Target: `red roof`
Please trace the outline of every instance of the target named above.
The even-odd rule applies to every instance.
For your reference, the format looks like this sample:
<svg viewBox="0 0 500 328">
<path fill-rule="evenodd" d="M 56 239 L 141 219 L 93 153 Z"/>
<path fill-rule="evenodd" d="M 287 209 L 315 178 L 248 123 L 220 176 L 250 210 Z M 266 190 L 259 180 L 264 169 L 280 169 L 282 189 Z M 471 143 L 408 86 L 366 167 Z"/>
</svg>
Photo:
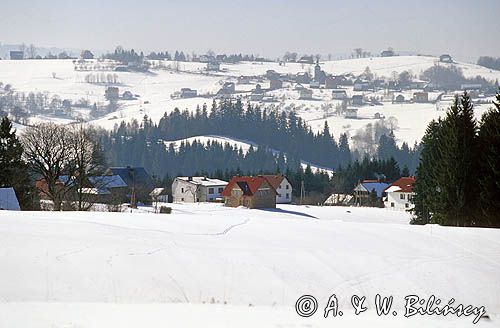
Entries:
<svg viewBox="0 0 500 328">
<path fill-rule="evenodd" d="M 412 191 L 413 184 L 415 183 L 415 178 L 413 177 L 402 177 L 394 182 L 386 188 L 386 190 L 390 188 L 395 186 L 400 188 L 400 190 L 394 190 L 394 192 L 404 192 L 411 193 Z"/>
<path fill-rule="evenodd" d="M 282 175 L 263 175 L 263 176 L 268 182 L 268 183 L 272 185 L 274 189 L 278 189 L 279 185 L 280 185 L 284 178 L 284 176 Z"/>
<path fill-rule="evenodd" d="M 276 189 L 269 183 L 267 179 L 262 176 L 253 177 L 243 176 L 234 176 L 225 188 L 221 195 L 227 197 L 231 195 L 231 191 L 236 185 L 243 191 L 244 195 L 251 196 L 261 187 L 264 182 L 267 182 L 276 194 Z"/>
</svg>

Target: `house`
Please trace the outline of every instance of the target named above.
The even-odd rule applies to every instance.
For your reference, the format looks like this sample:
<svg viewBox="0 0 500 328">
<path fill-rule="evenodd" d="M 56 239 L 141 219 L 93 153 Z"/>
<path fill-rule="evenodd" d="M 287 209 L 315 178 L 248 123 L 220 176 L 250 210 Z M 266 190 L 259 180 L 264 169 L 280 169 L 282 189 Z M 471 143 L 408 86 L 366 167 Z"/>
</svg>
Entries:
<svg viewBox="0 0 500 328">
<path fill-rule="evenodd" d="M 311 88 L 318 89 L 320 88 L 320 83 L 317 81 L 311 81 L 309 84 L 310 89 Z"/>
<path fill-rule="evenodd" d="M 352 105 L 357 106 L 362 106 L 364 104 L 363 95 L 353 95 L 351 101 Z"/>
<path fill-rule="evenodd" d="M 101 175 L 99 176 L 92 176 L 88 177 L 87 187 L 82 188 L 81 190 L 84 195 L 86 200 L 95 203 L 108 203 L 111 201 L 118 203 L 124 203 L 127 199 L 128 187 L 124 180 L 118 175 Z M 65 175 L 59 177 L 59 181 L 66 186 L 73 186 L 75 178 Z M 75 195 L 71 196 L 76 200 Z"/>
<path fill-rule="evenodd" d="M 251 77 L 249 76 L 239 76 L 238 79 L 238 84 L 250 84 L 251 80 Z"/>
<path fill-rule="evenodd" d="M 169 196 L 167 188 L 155 188 L 150 192 L 149 196 L 151 197 L 153 203 L 164 202 L 162 203 L 167 203 L 169 200 Z"/>
<path fill-rule="evenodd" d="M 353 195 L 345 194 L 333 193 L 327 198 L 323 204 L 325 206 L 345 206 L 350 205 L 353 201 L 354 200 L 354 196 Z"/>
<path fill-rule="evenodd" d="M 125 91 L 122 95 L 122 99 L 125 100 L 134 100 L 136 99 L 134 95 L 133 95 L 131 91 Z"/>
<path fill-rule="evenodd" d="M 198 202 L 210 202 L 222 199 L 222 192 L 228 183 L 226 181 L 204 177 L 176 177 L 172 184 L 172 194 L 174 202 L 187 202 L 191 203 Z"/>
<path fill-rule="evenodd" d="M 24 58 L 24 52 L 22 51 L 10 51 L 10 59 L 13 60 L 23 60 Z"/>
<path fill-rule="evenodd" d="M 386 182 L 382 182 L 378 180 L 364 180 L 359 183 L 354 189 L 354 195 L 355 201 L 354 201 L 356 205 L 375 205 L 371 201 L 370 196 L 370 192 L 371 194 L 374 190 L 376 194 L 376 202 L 382 198 L 384 190 L 390 185 Z"/>
<path fill-rule="evenodd" d="M 213 62 L 217 61 L 216 60 L 215 56 L 209 55 L 201 55 L 199 58 L 199 62 L 206 63 Z"/>
<path fill-rule="evenodd" d="M 292 193 L 293 191 L 292 186 L 286 176 L 282 175 L 262 175 L 272 186 L 277 192 L 276 199 L 276 204 L 287 203 L 291 203 L 292 197 Z"/>
<path fill-rule="evenodd" d="M 233 82 L 225 82 L 223 85 L 222 89 L 219 90 L 219 94 L 230 94 L 235 93 L 235 83 Z"/>
<path fill-rule="evenodd" d="M 299 72 L 301 73 L 297 73 L 295 77 L 295 82 L 298 83 L 305 84 L 310 83 L 311 79 L 310 75 L 306 72 Z"/>
<path fill-rule="evenodd" d="M 406 100 L 403 94 L 399 94 L 394 98 L 394 102 L 397 103 L 404 103 Z"/>
<path fill-rule="evenodd" d="M 428 83 L 428 81 L 426 81 L 418 79 L 412 79 L 412 80 L 409 84 L 410 89 L 423 89 Z"/>
<path fill-rule="evenodd" d="M 128 166 L 124 167 L 110 167 L 104 174 L 110 176 L 119 175 L 124 182 L 127 186 L 127 197 L 129 198 L 132 205 L 135 206 L 138 201 L 143 202 L 149 201 L 149 194 L 154 188 L 154 181 L 148 173 L 143 167 L 134 167 Z"/>
<path fill-rule="evenodd" d="M 81 53 L 81 58 L 85 60 L 90 60 L 94 59 L 94 54 L 89 50 L 83 50 Z"/>
<path fill-rule="evenodd" d="M 366 91 L 373 90 L 373 84 L 370 82 L 365 80 L 357 79 L 358 80 L 354 81 L 353 91 Z"/>
<path fill-rule="evenodd" d="M 428 96 L 428 92 L 415 92 L 413 95 L 413 99 L 415 103 L 427 103 L 429 100 Z"/>
<path fill-rule="evenodd" d="M 270 90 L 274 90 L 279 89 L 283 87 L 283 82 L 279 79 L 275 78 L 271 78 L 273 79 L 270 79 Z"/>
<path fill-rule="evenodd" d="M 207 71 L 220 71 L 220 63 L 216 61 L 211 61 L 207 63 Z"/>
<path fill-rule="evenodd" d="M 309 56 L 305 55 L 306 56 L 302 56 L 297 62 L 297 63 L 306 64 L 314 64 L 314 60 L 313 56 Z"/>
<path fill-rule="evenodd" d="M 183 98 L 192 98 L 197 97 L 197 90 L 195 90 L 188 88 L 182 88 L 180 93 L 180 97 Z"/>
<path fill-rule="evenodd" d="M 0 210 L 9 210 L 18 211 L 20 210 L 20 206 L 17 197 L 13 188 L 11 187 L 7 187 L 9 188 L 0 188 Z"/>
<path fill-rule="evenodd" d="M 453 63 L 452 57 L 448 54 L 443 54 L 439 57 L 439 61 L 445 63 Z"/>
<path fill-rule="evenodd" d="M 343 84 L 343 80 L 346 79 L 342 76 L 338 76 L 328 75 L 325 80 L 325 88 L 330 89 L 336 89 L 341 85 Z"/>
<path fill-rule="evenodd" d="M 412 190 L 413 185 L 415 182 L 415 177 L 402 177 L 394 182 L 390 185 L 384 190 L 384 207 L 397 210 L 407 210 L 412 208 L 413 206 L 411 201 L 414 194 Z"/>
<path fill-rule="evenodd" d="M 350 119 L 357 119 L 357 114 L 358 110 L 359 109 L 350 107 L 346 109 L 345 114 L 345 118 Z"/>
<path fill-rule="evenodd" d="M 302 100 L 312 100 L 313 91 L 311 89 L 303 88 L 301 89 L 299 89 L 299 99 Z"/>
<path fill-rule="evenodd" d="M 266 73 L 266 78 L 271 80 L 272 79 L 278 79 L 280 78 L 280 74 L 274 70 L 267 70 Z"/>
<path fill-rule="evenodd" d="M 332 91 L 332 99 L 337 100 L 343 100 L 347 99 L 347 95 L 346 90 L 342 89 L 335 89 L 333 90 Z"/>
<path fill-rule="evenodd" d="M 395 56 L 395 54 L 393 50 L 391 49 L 387 49 L 389 50 L 385 50 L 381 52 L 381 57 L 390 57 Z"/>
<path fill-rule="evenodd" d="M 482 84 L 461 84 L 460 89 L 463 91 L 480 91 L 482 88 Z"/>
<path fill-rule="evenodd" d="M 277 192 L 267 179 L 262 176 L 253 177 L 243 176 L 244 177 L 236 176 L 238 177 L 233 177 L 223 191 L 221 196 L 224 196 L 225 206 L 234 207 L 244 206 L 248 208 L 276 208 L 276 200 Z"/>
</svg>

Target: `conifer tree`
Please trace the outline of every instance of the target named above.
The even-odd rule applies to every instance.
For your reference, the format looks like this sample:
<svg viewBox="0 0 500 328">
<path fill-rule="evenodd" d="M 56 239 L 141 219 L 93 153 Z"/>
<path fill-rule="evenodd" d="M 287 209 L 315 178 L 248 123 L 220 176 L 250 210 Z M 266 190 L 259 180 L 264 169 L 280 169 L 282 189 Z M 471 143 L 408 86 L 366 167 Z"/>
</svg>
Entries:
<svg viewBox="0 0 500 328">
<path fill-rule="evenodd" d="M 497 93 L 493 108 L 483 115 L 481 122 L 479 134 L 479 143 L 481 151 L 480 169 L 481 177 L 479 181 L 480 191 L 480 202 L 481 212 L 484 216 L 482 223 L 487 226 L 491 226 L 500 227 L 500 93 Z"/>
<path fill-rule="evenodd" d="M 10 121 L 7 117 L 3 117 L 0 123 L 0 187 L 13 187 L 15 191 L 20 204 L 23 209 L 30 209 L 34 208 L 33 199 L 35 195 L 33 187 L 31 185 L 27 166 L 22 158 L 23 148 Z"/>
<path fill-rule="evenodd" d="M 440 153 L 438 149 L 439 135 L 442 124 L 442 120 L 436 121 L 433 120 L 429 123 L 422 141 L 423 148 L 421 154 L 420 163 L 416 171 L 416 180 L 413 187 L 414 197 L 413 195 L 414 211 L 415 216 L 410 223 L 414 224 L 425 224 L 431 222 L 431 214 L 439 212 L 440 196 L 437 185 L 437 174 L 436 165 L 441 159 Z"/>
<path fill-rule="evenodd" d="M 477 177 L 478 160 L 477 125 L 474 117 L 472 101 L 466 92 L 459 98 L 457 97 L 447 114 L 443 122 L 442 131 L 439 142 L 439 150 L 442 158 L 437 164 L 437 181 L 439 190 L 441 194 L 442 210 L 439 214 L 439 223 L 447 225 L 468 226 L 476 224 L 478 190 Z"/>
</svg>

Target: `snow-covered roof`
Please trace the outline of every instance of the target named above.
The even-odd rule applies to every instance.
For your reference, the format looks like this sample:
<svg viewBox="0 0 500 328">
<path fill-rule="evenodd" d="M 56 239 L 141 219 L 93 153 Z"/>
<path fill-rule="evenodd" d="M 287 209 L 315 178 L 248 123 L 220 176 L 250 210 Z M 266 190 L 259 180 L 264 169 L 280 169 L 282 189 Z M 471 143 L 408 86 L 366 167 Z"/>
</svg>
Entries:
<svg viewBox="0 0 500 328">
<path fill-rule="evenodd" d="M 13 188 L 9 187 L 10 188 L 0 188 L 0 210 L 14 210 L 18 211 L 20 210 L 20 206 L 17 197 Z"/>
<path fill-rule="evenodd" d="M 401 188 L 398 186 L 392 186 L 388 187 L 385 191 L 386 192 L 394 192 L 401 191 Z"/>
<path fill-rule="evenodd" d="M 227 182 L 222 180 L 209 178 L 205 177 L 177 177 L 176 179 L 182 180 L 191 183 L 198 185 L 207 186 L 225 186 L 229 183 Z"/>
<path fill-rule="evenodd" d="M 99 188 L 114 188 L 127 187 L 127 185 L 122 178 L 118 175 L 104 175 L 102 176 L 97 176 L 89 177 L 90 182 L 95 186 Z"/>
</svg>

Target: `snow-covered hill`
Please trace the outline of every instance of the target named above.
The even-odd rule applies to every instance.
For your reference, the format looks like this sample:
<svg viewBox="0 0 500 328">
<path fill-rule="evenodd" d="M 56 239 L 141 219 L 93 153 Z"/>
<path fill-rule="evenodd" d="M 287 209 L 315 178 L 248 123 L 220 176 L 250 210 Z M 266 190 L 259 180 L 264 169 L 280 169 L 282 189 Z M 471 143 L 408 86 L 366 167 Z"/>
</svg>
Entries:
<svg viewBox="0 0 500 328">
<path fill-rule="evenodd" d="M 487 326 L 497 326 L 500 313 L 500 241 L 500 230 L 408 225 L 408 214 L 384 209 L 332 207 L 315 207 L 284 205 L 275 210 L 228 209 L 219 204 L 173 204 L 173 215 L 138 213 L 0 212 L 0 324 L 7 327 L 130 327 L 142 321 L 142 327 L 159 327 L 162 319 L 176 327 L 303 327 L 329 327 L 337 321 L 322 319 L 322 310 L 331 294 L 336 294 L 347 316 L 341 321 L 350 326 L 431 327 L 470 327 L 473 317 L 403 317 L 405 295 L 416 294 L 423 298 L 434 294 L 445 302 L 454 297 L 457 303 L 485 306 L 492 320 L 479 322 Z M 320 303 L 320 309 L 311 320 L 299 319 L 292 307 L 302 294 L 314 295 Z M 383 319 L 374 314 L 373 301 L 377 293 L 394 296 L 394 307 L 399 316 Z M 369 310 L 365 315 L 353 316 L 349 298 L 354 294 L 367 297 Z"/>
<path fill-rule="evenodd" d="M 207 143 L 216 142 L 223 145 L 228 144 L 239 149 L 241 148 L 245 155 L 252 146 L 256 151 L 259 146 L 257 143 L 247 140 L 243 140 L 221 136 L 211 135 L 207 136 L 196 136 L 188 138 L 176 140 L 168 141 L 164 141 L 167 148 L 172 144 L 172 145 L 176 150 L 180 147 L 182 143 L 187 143 L 191 144 L 195 141 L 204 145 L 207 145 Z M 308 164 L 313 172 L 322 171 L 332 175 L 334 171 L 333 169 L 316 165 L 307 161 L 302 160 L 301 163 L 303 168 L 306 168 Z M 279 155 L 279 150 L 271 149 L 271 150 L 275 155 Z"/>
<path fill-rule="evenodd" d="M 212 99 L 204 97 L 185 99 L 171 99 L 172 95 L 185 87 L 195 89 L 202 95 L 212 94 L 218 91 L 225 81 L 236 81 L 236 77 L 264 75 L 267 70 L 274 70 L 280 73 L 314 72 L 314 66 L 291 63 L 282 66 L 277 63 L 262 63 L 244 62 L 236 64 L 221 64 L 221 72 L 206 74 L 205 64 L 188 62 L 184 63 L 162 62 L 164 69 L 152 69 L 152 73 L 127 72 L 75 71 L 73 60 L 29 60 L 21 61 L 1 60 L 0 65 L 0 82 L 12 84 L 15 90 L 27 92 L 47 92 L 49 96 L 58 95 L 63 99 L 70 99 L 76 101 L 83 98 L 92 103 L 96 102 L 105 105 L 105 84 L 88 83 L 84 81 L 88 74 L 116 74 L 117 82 L 120 92 L 129 91 L 140 96 L 137 100 L 119 101 L 120 109 L 92 122 L 109 130 L 123 120 L 128 121 L 132 119 L 142 120 L 145 114 L 155 121 L 159 120 L 165 112 L 170 112 L 175 108 L 193 110 L 199 105 L 207 104 L 211 105 Z M 444 111 L 438 111 L 435 104 L 393 104 L 388 100 L 380 106 L 369 106 L 361 107 L 358 113 L 358 120 L 332 115 L 332 111 L 339 102 L 332 99 L 330 90 L 314 89 L 314 101 L 298 100 L 298 93 L 291 85 L 270 93 L 278 102 L 273 105 L 285 110 L 293 109 L 310 124 L 314 131 L 321 131 L 326 120 L 335 136 L 345 131 L 351 135 L 367 124 L 376 122 L 375 113 L 387 117 L 396 117 L 398 124 L 395 133 L 399 143 L 406 141 L 411 144 L 420 140 L 429 121 L 444 114 Z M 375 75 L 390 77 L 395 72 L 410 70 L 417 75 L 433 65 L 439 60 L 435 57 L 413 56 L 379 57 L 321 62 L 322 69 L 331 74 L 353 73 L 360 74 L 368 66 Z M 470 77 L 480 75 L 491 80 L 500 78 L 500 71 L 491 70 L 477 65 L 459 62 L 455 64 L 463 70 L 465 76 Z M 264 88 L 268 87 L 268 82 L 254 80 L 249 84 L 236 84 L 237 91 L 250 91 L 257 83 L 261 83 Z M 68 118 L 55 117 L 45 115 L 29 119 L 33 122 L 44 121 L 70 122 Z M 489 105 L 477 105 L 476 112 L 478 119 Z M 88 111 L 75 110 L 84 119 L 88 119 Z M 324 106 L 330 106 L 330 112 L 325 111 Z M 390 95 L 376 94 L 389 99 Z M 349 95 L 353 90 L 347 90 Z"/>
</svg>

